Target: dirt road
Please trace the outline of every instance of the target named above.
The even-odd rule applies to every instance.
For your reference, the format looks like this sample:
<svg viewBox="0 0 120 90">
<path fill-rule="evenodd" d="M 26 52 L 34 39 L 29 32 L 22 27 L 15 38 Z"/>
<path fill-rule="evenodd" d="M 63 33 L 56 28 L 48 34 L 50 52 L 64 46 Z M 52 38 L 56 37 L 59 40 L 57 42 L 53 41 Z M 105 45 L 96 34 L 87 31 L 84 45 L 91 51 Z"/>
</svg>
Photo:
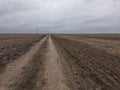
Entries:
<svg viewBox="0 0 120 90">
<path fill-rule="evenodd" d="M 62 70 L 63 66 L 61 64 L 61 59 L 57 50 L 56 51 L 56 46 L 54 45 L 53 40 L 52 40 L 50 35 L 44 38 L 29 50 L 27 53 L 8 65 L 5 71 L 0 74 L 0 90 L 69 90 L 69 89 L 65 83 L 65 77 Z"/>
<path fill-rule="evenodd" d="M 47 38 L 47 36 L 40 41 L 41 42 L 36 43 L 36 45 L 31 48 L 27 53 L 19 58 L 13 62 L 9 64 L 8 64 L 7 68 L 4 72 L 0 74 L 0 90 L 14 90 L 15 86 L 11 86 L 16 82 L 20 82 L 15 80 L 21 80 L 19 79 L 23 76 L 21 75 L 24 69 L 23 69 L 26 65 L 27 67 L 27 65 L 33 58 L 33 57 L 39 49 L 43 43 L 44 43 Z"/>
<path fill-rule="evenodd" d="M 62 71 L 62 66 L 60 62 L 60 60 L 61 60 L 57 51 L 56 50 L 55 44 L 54 46 L 52 39 L 51 40 L 51 36 L 49 36 L 48 43 L 48 52 L 46 54 L 46 58 L 45 71 L 46 69 L 45 73 L 45 77 L 47 81 L 47 86 L 42 90 L 69 90 L 69 89 L 64 82 L 65 78 Z"/>
<path fill-rule="evenodd" d="M 7 65 L 7 67 L 0 75 L 0 90 L 120 90 L 120 57 L 115 54 L 110 53 L 86 43 L 85 43 L 81 41 L 72 40 L 64 38 L 54 36 L 50 35 L 46 35 L 41 41 L 37 43 L 25 54 Z M 103 45 L 106 43 L 109 44 L 106 41 Z M 112 43 L 111 46 L 115 46 Z M 94 45 L 98 46 L 97 44 Z"/>
</svg>

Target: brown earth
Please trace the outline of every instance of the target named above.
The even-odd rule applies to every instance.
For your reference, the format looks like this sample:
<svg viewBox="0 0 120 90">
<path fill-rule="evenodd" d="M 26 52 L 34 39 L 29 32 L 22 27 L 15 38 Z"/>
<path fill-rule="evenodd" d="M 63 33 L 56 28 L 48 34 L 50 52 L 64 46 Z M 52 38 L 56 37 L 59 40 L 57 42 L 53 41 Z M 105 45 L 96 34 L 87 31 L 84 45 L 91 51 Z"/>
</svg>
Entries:
<svg viewBox="0 0 120 90">
<path fill-rule="evenodd" d="M 45 36 L 43 35 L 36 36 L 34 35 L 5 35 L 7 36 L 3 35 L 0 35 L 0 71 L 1 72 L 5 69 L 7 64 L 13 61 L 19 57 L 27 52 L 30 48 L 32 46 L 37 42 L 43 38 Z M 6 37 L 7 39 L 7 40 L 5 39 Z M 2 39 L 3 37 L 3 40 L 1 40 Z"/>
<path fill-rule="evenodd" d="M 93 47 L 100 49 L 110 54 L 114 54 L 115 55 L 120 56 L 120 34 L 113 35 L 109 34 L 111 35 L 60 35 L 59 37 L 68 39 L 72 40 L 77 41 L 88 44 Z"/>
<path fill-rule="evenodd" d="M 62 59 L 59 55 L 54 44 L 53 43 L 52 38 L 51 40 L 51 36 L 49 36 L 48 43 L 48 48 L 47 46 L 48 50 L 46 54 L 46 58 L 45 69 L 45 77 L 47 81 L 47 85 L 45 86 L 43 90 L 70 90 L 65 84 L 64 82 L 65 78 L 62 71 L 61 59 Z"/>
<path fill-rule="evenodd" d="M 19 85 L 20 81 L 22 84 L 24 82 L 25 83 L 27 77 L 29 77 L 29 75 L 32 75 L 29 73 L 32 73 L 32 72 L 28 72 L 29 74 L 28 75 L 26 78 L 22 76 L 25 76 L 23 75 L 24 73 L 22 72 L 25 72 L 26 75 L 28 73 L 26 73 L 27 71 L 23 71 L 27 69 L 26 68 L 31 71 L 30 69 L 31 69 L 35 70 L 33 69 L 35 68 L 31 68 L 32 67 L 36 67 L 38 66 L 34 66 L 31 60 L 33 60 L 34 55 L 36 54 L 43 42 L 45 42 L 45 41 L 47 37 L 43 38 L 45 39 L 41 39 L 43 40 L 39 42 L 34 46 L 25 54 L 13 62 L 9 64 L 8 65 L 5 71 L 0 74 L 0 81 L 3 81 L 1 82 L 0 83 L 0 90 L 18 90 Z M 30 68 L 29 67 L 28 69 L 29 65 L 32 65 L 30 66 Z M 24 81 L 22 83 L 21 80 L 22 80 Z M 21 84 L 20 87 L 21 88 L 22 88 Z M 23 78 L 25 79 L 21 79 L 22 78 Z M 34 71 L 33 72 L 34 73 Z"/>
<path fill-rule="evenodd" d="M 68 78 L 69 86 L 75 90 L 119 90 L 120 88 L 120 57 L 116 55 L 112 54 L 110 54 L 106 52 L 105 51 L 88 44 L 87 44 L 83 42 L 74 40 L 71 37 L 71 40 L 67 38 L 67 39 L 62 38 L 58 37 L 55 38 L 57 39 L 55 39 L 63 49 L 66 54 L 66 55 L 64 54 L 67 65 L 65 66 L 67 66 L 66 73 L 67 71 L 67 76 L 71 76 L 69 77 Z M 77 37 L 76 38 L 77 40 Z"/>
<path fill-rule="evenodd" d="M 0 81 L 3 81 L 1 82 L 0 83 L 0 90 L 42 90 L 69 90 L 65 82 L 65 78 L 63 73 L 62 70 L 62 66 L 60 60 L 62 58 L 60 58 L 58 53 L 56 49 L 56 47 L 53 43 L 51 36 L 47 36 L 38 43 L 34 46 L 25 54 L 17 59 L 18 60 L 15 60 L 9 64 L 8 64 L 6 69 L 0 74 Z"/>
<path fill-rule="evenodd" d="M 10 43 L 9 40 L 15 42 L 18 40 L 22 39 L 23 44 L 20 41 L 20 46 L 25 44 L 25 46 L 21 49 L 23 50 L 25 49 L 25 53 L 21 54 L 23 55 L 18 55 L 18 57 L 10 62 L 4 65 L 7 67 L 1 71 L 0 76 L 0 90 L 120 90 L 120 53 L 119 49 L 120 51 L 119 35 L 115 36 L 116 35 L 113 35 L 114 39 L 113 38 L 112 40 L 110 35 L 99 35 L 99 37 L 105 37 L 103 38 L 98 38 L 98 35 L 46 35 L 45 37 L 40 35 L 40 36 L 35 37 L 30 42 L 30 37 L 25 39 L 26 38 L 20 37 L 19 38 L 19 34 L 16 39 L 13 39 L 14 35 L 10 39 L 8 38 L 0 41 L 1 42 L 6 42 Z M 29 42 L 30 44 L 29 48 L 26 50 L 25 48 L 26 46 L 25 42 Z M 11 59 L 6 58 L 2 61 L 8 61 Z M 13 55 L 16 51 L 10 51 Z M 0 51 L 1 54 L 4 51 Z M 2 58 L 6 57 L 6 56 L 2 56 Z M 37 41 L 35 41 L 36 39 L 37 37 Z M 7 43 L 5 46 L 7 47 Z M 7 49 L 8 51 L 11 49 Z M 9 54 L 7 56 L 9 56 L 10 52 Z M 1 44 L 0 47 L 2 46 Z M 23 52 L 18 52 L 21 53 Z"/>
</svg>

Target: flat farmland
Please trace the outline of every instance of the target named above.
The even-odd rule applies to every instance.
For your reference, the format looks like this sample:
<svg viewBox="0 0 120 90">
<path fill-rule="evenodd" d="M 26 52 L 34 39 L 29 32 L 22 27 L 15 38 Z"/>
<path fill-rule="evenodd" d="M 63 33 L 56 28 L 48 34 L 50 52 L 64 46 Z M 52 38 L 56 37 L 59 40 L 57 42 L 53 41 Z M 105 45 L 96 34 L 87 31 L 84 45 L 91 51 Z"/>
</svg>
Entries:
<svg viewBox="0 0 120 90">
<path fill-rule="evenodd" d="M 105 35 L 99 34 L 80 34 L 78 35 L 0 35 L 0 90 L 120 90 L 120 35 L 118 34 L 103 34 Z"/>
<path fill-rule="evenodd" d="M 25 53 L 26 51 L 30 49 L 30 47 L 40 40 L 43 36 L 44 35 L 35 36 L 37 35 L 18 35 L 20 34 L 16 35 L 14 34 L 10 34 L 6 35 L 4 34 L 2 35 L 1 33 L 0 38 L 0 71 L 2 71 L 6 64 L 13 61 L 14 60 Z"/>
</svg>

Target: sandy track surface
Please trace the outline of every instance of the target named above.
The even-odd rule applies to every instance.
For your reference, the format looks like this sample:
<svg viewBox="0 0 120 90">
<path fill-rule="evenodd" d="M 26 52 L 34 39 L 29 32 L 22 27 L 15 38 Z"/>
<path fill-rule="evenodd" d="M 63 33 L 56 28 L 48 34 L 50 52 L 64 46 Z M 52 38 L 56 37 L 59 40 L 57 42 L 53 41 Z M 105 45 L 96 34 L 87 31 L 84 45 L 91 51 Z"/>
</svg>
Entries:
<svg viewBox="0 0 120 90">
<path fill-rule="evenodd" d="M 46 53 L 46 57 L 45 72 L 45 77 L 47 85 L 42 89 L 45 90 L 69 90 L 69 89 L 64 82 L 65 78 L 62 71 L 62 66 L 60 60 L 61 60 L 59 55 L 54 44 L 53 43 L 53 39 L 52 41 L 51 36 L 49 36 L 48 43 L 48 52 Z"/>
<path fill-rule="evenodd" d="M 12 85 L 13 85 L 14 82 L 15 84 L 16 80 L 21 80 L 17 78 L 21 78 L 22 77 L 21 73 L 22 73 L 24 69 L 23 68 L 32 60 L 34 56 L 37 52 L 43 43 L 47 39 L 47 35 L 45 38 L 43 38 L 40 42 L 36 43 L 36 45 L 31 48 L 28 52 L 13 62 L 9 64 L 8 65 L 5 71 L 0 74 L 0 90 L 14 90 Z M 18 82 L 20 81 L 17 81 Z"/>
</svg>

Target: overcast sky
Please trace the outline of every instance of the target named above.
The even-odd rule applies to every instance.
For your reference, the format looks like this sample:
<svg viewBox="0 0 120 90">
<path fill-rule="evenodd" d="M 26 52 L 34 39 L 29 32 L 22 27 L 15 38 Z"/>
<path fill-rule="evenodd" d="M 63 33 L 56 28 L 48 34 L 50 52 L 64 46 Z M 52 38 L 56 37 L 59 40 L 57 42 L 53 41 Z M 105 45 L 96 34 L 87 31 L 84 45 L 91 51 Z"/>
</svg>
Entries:
<svg viewBox="0 0 120 90">
<path fill-rule="evenodd" d="M 0 0 L 0 33 L 10 33 L 8 32 L 15 33 L 17 32 L 22 33 L 31 33 L 35 32 L 35 30 L 36 26 L 40 33 L 120 33 L 120 0 Z"/>
</svg>

